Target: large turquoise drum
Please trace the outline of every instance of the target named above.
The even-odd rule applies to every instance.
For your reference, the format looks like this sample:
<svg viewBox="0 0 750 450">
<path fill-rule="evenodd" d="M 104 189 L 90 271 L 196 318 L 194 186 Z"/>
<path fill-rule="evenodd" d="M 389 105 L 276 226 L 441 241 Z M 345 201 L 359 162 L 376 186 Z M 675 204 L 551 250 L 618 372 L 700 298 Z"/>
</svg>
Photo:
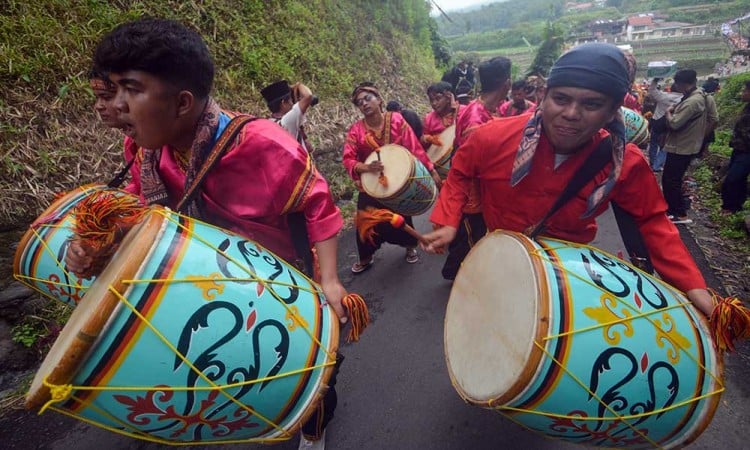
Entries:
<svg viewBox="0 0 750 450">
<path fill-rule="evenodd" d="M 201 443 L 260 442 L 289 439 L 313 411 L 325 391 L 332 372 L 338 346 L 338 322 L 317 284 L 260 245 L 229 232 L 154 206 L 139 225 L 129 232 L 111 261 L 86 292 L 35 376 L 25 402 L 29 408 L 46 407 L 121 434 L 165 444 Z"/>
<path fill-rule="evenodd" d="M 408 216 L 418 215 L 427 211 L 434 203 L 438 191 L 435 183 L 426 167 L 405 148 L 395 144 L 390 144 L 380 147 L 380 157 L 384 166 L 383 173 L 387 180 L 386 186 L 379 182 L 379 173 L 365 173 L 361 175 L 362 186 L 365 192 L 396 213 Z M 366 159 L 365 163 L 369 164 L 378 158 L 377 152 L 373 152 Z"/>
<path fill-rule="evenodd" d="M 669 448 L 681 447 L 696 439 L 709 423 L 719 403 L 722 386 L 723 365 L 712 344 L 705 319 L 678 290 L 593 247 L 552 239 L 532 240 L 521 234 L 496 230 L 477 243 L 466 258 L 453 285 L 445 320 L 445 354 L 452 382 L 460 396 L 468 402 L 496 410 L 525 427 L 550 437 L 598 447 Z"/>
<path fill-rule="evenodd" d="M 91 283 L 93 279 L 80 279 L 64 267 L 64 260 L 70 238 L 73 238 L 73 227 L 75 223 L 74 208 L 90 196 L 107 193 L 117 196 L 132 196 L 127 192 L 96 184 L 83 186 L 67 193 L 55 200 L 31 225 L 21 240 L 17 248 L 14 261 L 14 274 L 15 278 L 45 296 L 56 299 L 73 306 L 77 304 Z"/>
</svg>

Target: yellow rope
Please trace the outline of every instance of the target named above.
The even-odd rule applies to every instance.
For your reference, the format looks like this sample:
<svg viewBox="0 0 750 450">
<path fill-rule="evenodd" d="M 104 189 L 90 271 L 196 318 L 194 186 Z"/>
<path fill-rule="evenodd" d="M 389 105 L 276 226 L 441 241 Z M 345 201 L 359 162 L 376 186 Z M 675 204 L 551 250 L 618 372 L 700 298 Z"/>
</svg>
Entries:
<svg viewBox="0 0 750 450">
<path fill-rule="evenodd" d="M 266 280 L 259 277 L 242 264 L 235 258 L 218 248 L 206 240 L 192 232 L 193 231 L 178 222 L 171 217 L 173 215 L 187 217 L 167 210 L 155 210 L 165 218 L 188 233 L 197 240 L 224 257 L 245 272 L 250 277 L 249 281 L 255 281 L 262 284 L 280 304 L 284 307 L 288 314 L 295 316 L 289 305 L 285 303 L 271 286 L 275 284 L 287 287 L 299 287 L 291 284 Z M 313 342 L 317 344 L 320 349 L 325 352 L 329 359 L 335 361 L 336 357 L 326 348 L 307 326 L 302 327 Z M 301 277 L 307 281 L 310 285 L 314 285 L 314 282 L 301 272 L 297 272 Z M 212 228 L 218 229 L 218 228 L 200 221 L 190 219 L 194 222 L 201 223 Z M 306 290 L 308 292 L 317 294 L 317 291 Z M 336 321 L 335 316 L 331 324 Z"/>
<path fill-rule="evenodd" d="M 719 384 L 723 390 L 724 386 L 720 378 L 713 372 L 709 370 L 693 355 L 672 338 L 664 329 L 653 321 L 650 316 L 655 314 L 659 314 L 668 309 L 679 308 L 685 309 L 688 316 L 692 317 L 686 303 L 675 297 L 672 299 L 678 304 L 661 309 L 644 313 L 623 299 L 613 296 L 616 302 L 636 314 L 629 319 L 636 318 L 644 318 L 656 329 L 662 332 L 664 338 L 671 342 L 675 348 L 680 350 L 699 367 Z M 562 245 L 558 247 L 541 248 L 533 251 L 532 254 L 545 261 L 554 267 L 577 279 L 602 293 L 608 293 L 599 286 L 566 268 L 560 264 L 541 254 L 547 250 L 554 251 L 570 248 L 570 245 Z M 570 335 L 587 331 L 591 329 L 600 328 L 600 326 L 592 326 L 583 329 L 570 331 L 557 335 L 558 336 Z M 611 258 L 618 260 L 620 259 L 592 246 L 585 245 L 581 245 L 581 247 L 594 250 Z M 619 323 L 627 319 L 612 321 L 612 324 Z M 645 276 L 647 274 L 636 267 L 635 269 Z M 566 243 L 564 241 L 549 239 L 561 243 Z M 550 336 L 543 340 L 548 340 L 556 336 Z M 712 345 L 708 339 L 708 346 Z M 610 324 L 603 324 L 604 327 Z"/>
</svg>

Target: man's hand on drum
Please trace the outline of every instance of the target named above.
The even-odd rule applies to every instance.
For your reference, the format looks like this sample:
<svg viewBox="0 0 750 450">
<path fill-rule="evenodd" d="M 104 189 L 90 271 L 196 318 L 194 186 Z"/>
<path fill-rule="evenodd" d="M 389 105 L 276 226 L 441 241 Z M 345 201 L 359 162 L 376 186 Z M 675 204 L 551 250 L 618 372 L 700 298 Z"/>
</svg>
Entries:
<svg viewBox="0 0 750 450">
<path fill-rule="evenodd" d="M 342 303 L 342 299 L 348 294 L 346 290 L 338 280 L 327 282 L 324 280 L 320 283 L 327 302 L 334 310 L 342 325 L 348 322 L 347 312 Z"/>
<path fill-rule="evenodd" d="M 382 162 L 376 160 L 369 163 L 358 163 L 356 167 L 356 171 L 361 174 L 362 173 L 379 173 L 384 170 L 384 166 Z"/>
<path fill-rule="evenodd" d="M 446 226 L 441 227 L 437 228 L 432 232 L 425 235 L 424 236 L 425 241 L 429 244 L 420 243 L 420 247 L 426 252 L 434 254 L 442 254 L 445 252 L 448 245 L 455 238 L 457 231 L 456 227 Z"/>
<path fill-rule="evenodd" d="M 433 179 L 435 183 L 438 190 L 440 190 L 442 186 L 442 180 L 438 172 L 434 169 L 431 172 L 432 179 Z"/>
<path fill-rule="evenodd" d="M 80 278 L 86 279 L 93 275 L 89 273 L 95 258 L 97 256 L 95 250 L 92 248 L 83 244 L 80 240 L 74 239 L 70 241 L 65 257 L 65 265 L 68 270 Z"/>
<path fill-rule="evenodd" d="M 695 307 L 703 313 L 706 317 L 710 317 L 715 305 L 712 294 L 708 290 L 704 289 L 691 289 L 685 293 L 688 299 L 692 302 Z"/>
</svg>

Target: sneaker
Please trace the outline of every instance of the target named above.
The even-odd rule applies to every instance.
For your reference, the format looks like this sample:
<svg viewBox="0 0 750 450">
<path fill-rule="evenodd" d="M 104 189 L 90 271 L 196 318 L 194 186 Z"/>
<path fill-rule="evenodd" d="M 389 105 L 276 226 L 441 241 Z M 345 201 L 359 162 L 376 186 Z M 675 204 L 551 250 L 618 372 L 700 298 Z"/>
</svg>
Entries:
<svg viewBox="0 0 750 450">
<path fill-rule="evenodd" d="M 419 261 L 419 256 L 416 248 L 412 247 L 413 248 L 407 248 L 406 251 L 405 259 L 407 263 L 412 264 L 413 264 Z"/>
<path fill-rule="evenodd" d="M 324 450 L 325 446 L 325 429 L 319 440 L 313 441 L 309 440 L 305 438 L 304 434 L 300 433 L 300 441 L 298 449 L 301 450 Z"/>
<path fill-rule="evenodd" d="M 358 262 L 354 263 L 351 269 L 352 273 L 357 274 L 361 273 L 369 269 L 372 265 L 374 261 L 374 260 L 373 256 L 369 261 L 362 263 L 363 262 Z"/>
<path fill-rule="evenodd" d="M 678 217 L 679 216 L 670 215 L 669 217 L 670 221 L 674 224 L 690 224 L 694 222 L 686 216 Z"/>
</svg>

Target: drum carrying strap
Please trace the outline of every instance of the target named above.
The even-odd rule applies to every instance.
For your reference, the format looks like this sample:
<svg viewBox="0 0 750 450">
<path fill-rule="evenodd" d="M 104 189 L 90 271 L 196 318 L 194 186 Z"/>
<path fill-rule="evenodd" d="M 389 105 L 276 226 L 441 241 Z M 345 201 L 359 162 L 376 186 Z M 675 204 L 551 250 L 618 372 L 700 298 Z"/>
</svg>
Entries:
<svg viewBox="0 0 750 450">
<path fill-rule="evenodd" d="M 529 227 L 526 234 L 533 239 L 545 231 L 545 222 L 563 206 L 584 186 L 593 179 L 594 175 L 604 168 L 610 160 L 611 146 L 611 141 L 608 137 L 602 141 L 573 176 L 557 200 L 546 214 L 533 228 Z M 623 209 L 615 202 L 611 202 L 613 211 L 624 245 L 630 257 L 631 263 L 640 269 L 653 275 L 654 270 L 642 236 L 632 215 Z"/>
<path fill-rule="evenodd" d="M 256 119 L 257 118 L 249 115 L 239 115 L 232 118 L 213 146 L 200 170 L 180 201 L 176 207 L 176 211 L 179 212 L 190 203 L 198 192 L 198 189 L 213 166 L 218 162 L 234 141 L 235 138 L 244 125 Z"/>
</svg>

